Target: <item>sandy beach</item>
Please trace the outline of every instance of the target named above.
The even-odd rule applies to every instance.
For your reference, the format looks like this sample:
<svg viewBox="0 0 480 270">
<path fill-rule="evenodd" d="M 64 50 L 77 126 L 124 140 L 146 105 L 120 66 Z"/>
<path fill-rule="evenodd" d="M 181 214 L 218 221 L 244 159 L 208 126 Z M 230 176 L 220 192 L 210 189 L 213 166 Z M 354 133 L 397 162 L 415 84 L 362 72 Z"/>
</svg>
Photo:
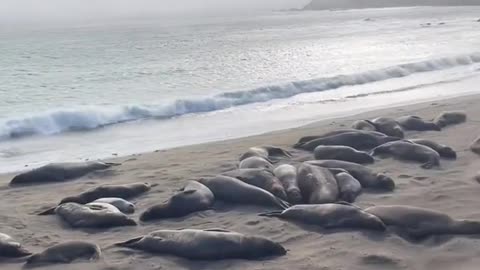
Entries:
<svg viewBox="0 0 480 270">
<path fill-rule="evenodd" d="M 269 208 L 239 205 L 216 204 L 214 210 L 195 213 L 184 218 L 163 220 L 141 224 L 135 227 L 124 227 L 102 230 L 73 229 L 64 225 L 54 216 L 35 216 L 34 212 L 54 205 L 64 197 L 76 194 L 102 184 L 120 184 L 138 182 L 159 183 L 149 192 L 133 200 L 138 210 L 133 216 L 137 221 L 140 213 L 153 204 L 165 201 L 189 180 L 204 176 L 209 176 L 237 168 L 239 156 L 251 146 L 274 145 L 289 149 L 302 136 L 320 134 L 324 132 L 347 127 L 355 120 L 384 116 L 393 117 L 405 115 L 416 115 L 430 119 L 442 111 L 463 110 L 467 112 L 468 118 L 466 123 L 448 127 L 439 132 L 406 132 L 406 138 L 426 138 L 453 147 L 458 153 L 457 160 L 441 160 L 441 168 L 429 170 L 421 169 L 419 164 L 390 159 L 376 159 L 376 163 L 368 166 L 379 172 L 384 172 L 395 180 L 396 188 L 392 193 L 372 193 L 366 190 L 355 202 L 360 206 L 403 204 L 429 208 L 441 211 L 454 217 L 480 220 L 479 201 L 480 184 L 473 179 L 480 168 L 480 158 L 469 150 L 469 145 L 480 133 L 480 95 L 475 95 L 398 107 L 321 121 L 304 127 L 233 140 L 197 145 L 114 159 L 122 165 L 106 171 L 94 173 L 80 179 L 64 183 L 12 188 L 7 186 L 13 175 L 0 175 L 0 194 L 2 201 L 0 208 L 0 231 L 12 236 L 33 252 L 39 252 L 53 244 L 68 240 L 80 239 L 98 243 L 103 249 L 102 259 L 98 262 L 53 266 L 49 266 L 44 269 L 103 269 L 107 270 L 148 269 L 287 269 L 291 270 L 338 269 L 352 270 L 371 269 L 456 269 L 460 270 L 477 269 L 480 262 L 480 236 L 443 236 L 433 237 L 421 242 L 408 241 L 390 232 L 383 233 L 360 231 L 329 231 L 310 226 L 301 226 L 284 220 L 257 216 Z M 208 262 L 187 260 L 169 256 L 158 256 L 111 246 L 113 243 L 148 233 L 156 229 L 173 229 L 188 228 L 202 229 L 213 228 L 222 228 L 242 233 L 263 236 L 281 243 L 288 251 L 287 255 L 258 261 L 232 260 Z M 21 269 L 23 264 L 15 260 L 0 264 L 2 270 Z"/>
</svg>

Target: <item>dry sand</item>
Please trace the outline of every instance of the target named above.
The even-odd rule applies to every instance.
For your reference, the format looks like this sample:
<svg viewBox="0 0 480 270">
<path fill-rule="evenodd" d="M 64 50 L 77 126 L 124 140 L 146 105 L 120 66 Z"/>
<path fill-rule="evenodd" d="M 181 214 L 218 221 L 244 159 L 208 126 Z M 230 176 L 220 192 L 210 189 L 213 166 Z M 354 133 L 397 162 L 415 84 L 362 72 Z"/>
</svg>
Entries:
<svg viewBox="0 0 480 270">
<path fill-rule="evenodd" d="M 439 210 L 457 218 L 480 219 L 480 184 L 473 179 L 480 166 L 480 157 L 468 151 L 469 145 L 480 133 L 480 96 L 469 96 L 371 112 L 339 119 L 324 121 L 304 127 L 245 138 L 186 147 L 116 159 L 124 164 L 109 171 L 94 174 L 71 182 L 0 190 L 0 232 L 12 235 L 32 251 L 37 252 L 53 244 L 67 240 L 80 239 L 96 242 L 104 249 L 102 258 L 100 262 L 45 267 L 45 269 L 184 269 L 286 269 L 290 270 L 339 269 L 353 270 L 360 269 L 480 269 L 480 236 L 449 236 L 433 237 L 419 243 L 412 243 L 392 233 L 376 233 L 356 231 L 324 231 L 311 226 L 299 226 L 283 220 L 256 216 L 261 212 L 266 212 L 267 208 L 237 205 L 218 205 L 215 210 L 196 213 L 184 218 L 158 221 L 134 227 L 124 227 L 105 230 L 86 230 L 72 229 L 62 225 L 55 216 L 37 216 L 31 214 L 43 207 L 53 205 L 65 196 L 72 195 L 101 184 L 121 184 L 141 181 L 160 184 L 150 192 L 133 200 L 137 207 L 136 220 L 141 211 L 153 204 L 164 201 L 188 180 L 201 176 L 212 175 L 235 168 L 238 156 L 251 146 L 266 144 L 289 147 L 301 136 L 312 135 L 340 128 L 348 127 L 353 120 L 384 116 L 396 116 L 412 114 L 430 118 L 444 110 L 466 110 L 469 118 L 466 123 L 446 128 L 440 132 L 407 132 L 407 138 L 428 138 L 453 147 L 458 151 L 458 159 L 454 161 L 441 160 L 441 169 L 425 170 L 415 163 L 402 162 L 391 159 L 380 160 L 371 166 L 375 170 L 386 173 L 395 179 L 397 187 L 393 193 L 365 193 L 357 199 L 357 204 L 363 207 L 374 205 L 402 204 L 426 207 Z M 146 253 L 110 247 L 112 243 L 147 233 L 155 230 L 168 228 L 222 228 L 247 234 L 261 235 L 279 242 L 289 250 L 286 256 L 257 261 L 231 260 L 208 262 L 195 262 L 168 256 L 153 256 Z M 1 270 L 20 269 L 22 265 L 15 261 L 0 265 Z M 0 186 L 6 186 L 13 175 L 0 176 Z"/>
</svg>

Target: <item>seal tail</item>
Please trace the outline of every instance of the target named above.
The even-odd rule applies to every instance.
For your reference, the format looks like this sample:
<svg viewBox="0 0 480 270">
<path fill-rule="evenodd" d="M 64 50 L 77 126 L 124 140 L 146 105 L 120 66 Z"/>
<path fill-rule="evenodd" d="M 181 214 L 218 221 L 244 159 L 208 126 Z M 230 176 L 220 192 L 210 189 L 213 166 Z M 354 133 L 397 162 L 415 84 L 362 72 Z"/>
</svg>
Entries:
<svg viewBox="0 0 480 270">
<path fill-rule="evenodd" d="M 283 211 L 274 211 L 270 212 L 264 213 L 259 214 L 259 216 L 270 217 L 280 217 L 282 215 Z"/>
<path fill-rule="evenodd" d="M 456 222 L 452 229 L 452 233 L 461 234 L 480 234 L 480 222 L 478 221 L 465 220 L 461 220 Z"/>
</svg>

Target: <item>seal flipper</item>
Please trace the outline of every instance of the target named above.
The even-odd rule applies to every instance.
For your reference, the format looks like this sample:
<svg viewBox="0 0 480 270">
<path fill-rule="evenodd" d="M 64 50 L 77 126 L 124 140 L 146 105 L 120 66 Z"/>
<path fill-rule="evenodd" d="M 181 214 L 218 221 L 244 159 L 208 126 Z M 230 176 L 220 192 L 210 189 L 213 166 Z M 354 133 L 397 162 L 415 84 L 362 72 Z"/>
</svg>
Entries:
<svg viewBox="0 0 480 270">
<path fill-rule="evenodd" d="M 273 211 L 271 212 L 263 213 L 259 214 L 259 216 L 270 217 L 281 217 L 281 216 L 283 212 L 284 211 Z"/>
<path fill-rule="evenodd" d="M 227 233 L 231 232 L 231 231 L 223 229 L 218 229 L 212 228 L 214 229 L 206 229 L 202 231 L 213 232 L 222 232 Z"/>
<path fill-rule="evenodd" d="M 136 246 L 144 237 L 145 236 L 141 236 L 123 242 L 115 243 L 114 246 L 127 247 L 131 248 Z"/>
<path fill-rule="evenodd" d="M 290 207 L 291 207 L 290 203 L 287 202 L 277 197 L 275 197 L 276 203 L 278 207 L 279 205 L 280 209 L 284 210 L 289 208 Z"/>
<path fill-rule="evenodd" d="M 53 207 L 39 213 L 36 214 L 38 215 L 54 215 L 55 213 L 55 211 L 57 207 L 56 205 L 55 207 Z"/>
</svg>

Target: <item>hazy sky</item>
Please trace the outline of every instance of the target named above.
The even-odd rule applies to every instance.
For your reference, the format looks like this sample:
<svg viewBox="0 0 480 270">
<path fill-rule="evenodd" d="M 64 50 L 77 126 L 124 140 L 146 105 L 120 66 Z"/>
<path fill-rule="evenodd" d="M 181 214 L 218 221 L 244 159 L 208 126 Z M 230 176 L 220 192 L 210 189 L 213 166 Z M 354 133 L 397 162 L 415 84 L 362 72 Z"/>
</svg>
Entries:
<svg viewBox="0 0 480 270">
<path fill-rule="evenodd" d="M 52 21 L 61 20 L 102 19 L 116 17 L 136 17 L 158 15 L 169 13 L 208 13 L 231 12 L 243 12 L 253 10 L 263 10 L 267 9 L 271 10 L 304 6 L 308 0 L 0 0 L 0 22 Z"/>
</svg>

